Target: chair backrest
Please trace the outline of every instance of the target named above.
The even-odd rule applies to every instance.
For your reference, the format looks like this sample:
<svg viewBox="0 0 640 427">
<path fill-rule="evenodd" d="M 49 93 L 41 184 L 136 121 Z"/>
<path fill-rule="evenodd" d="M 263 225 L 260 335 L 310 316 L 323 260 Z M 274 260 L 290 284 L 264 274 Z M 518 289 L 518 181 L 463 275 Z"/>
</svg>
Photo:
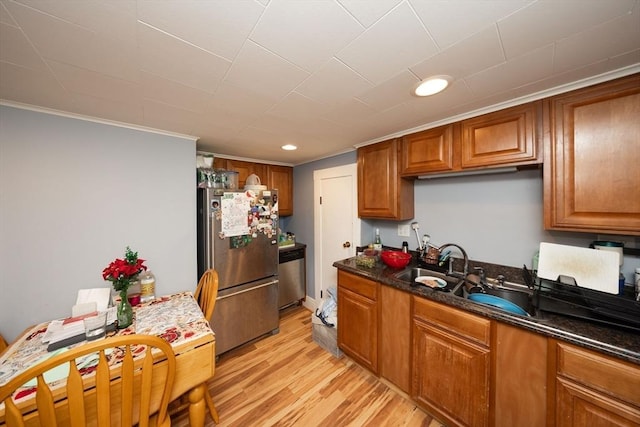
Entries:
<svg viewBox="0 0 640 427">
<path fill-rule="evenodd" d="M 6 341 L 2 335 L 0 333 L 0 355 L 5 351 L 8 346 L 7 342 Z"/>
<path fill-rule="evenodd" d="M 52 357 L 25 370 L 0 388 L 0 401 L 5 403 L 5 421 L 8 426 L 40 425 L 45 426 L 108 426 L 112 425 L 129 426 L 138 423 L 142 427 L 148 426 L 150 417 L 154 415 L 159 426 L 171 424 L 167 410 L 175 376 L 176 364 L 175 355 L 169 343 L 157 336 L 133 334 L 108 338 L 87 343 Z M 25 402 L 14 403 L 13 395 L 28 382 L 36 378 L 36 398 Z M 59 388 L 54 381 L 47 385 L 46 373 L 55 368 L 68 370 L 66 381 L 62 380 Z M 120 418 L 111 420 L 112 415 Z"/>
<path fill-rule="evenodd" d="M 219 286 L 218 277 L 218 272 L 214 269 L 208 269 L 201 277 L 197 286 L 194 296 L 204 314 L 206 319 L 210 320 L 214 310 Z"/>
</svg>

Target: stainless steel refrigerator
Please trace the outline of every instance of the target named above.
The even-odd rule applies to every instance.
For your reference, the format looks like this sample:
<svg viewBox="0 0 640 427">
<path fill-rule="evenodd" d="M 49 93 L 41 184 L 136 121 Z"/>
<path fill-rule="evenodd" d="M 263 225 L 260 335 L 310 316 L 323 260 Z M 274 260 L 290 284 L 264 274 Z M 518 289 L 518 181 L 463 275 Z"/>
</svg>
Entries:
<svg viewBox="0 0 640 427">
<path fill-rule="evenodd" d="M 278 231 L 277 192 L 272 190 L 258 191 L 227 191 L 211 188 L 199 188 L 198 193 L 198 217 L 197 222 L 198 244 L 198 278 L 209 268 L 215 268 L 219 277 L 219 290 L 214 313 L 210 321 L 216 336 L 216 356 L 268 333 L 277 333 L 279 329 L 278 296 Z"/>
</svg>

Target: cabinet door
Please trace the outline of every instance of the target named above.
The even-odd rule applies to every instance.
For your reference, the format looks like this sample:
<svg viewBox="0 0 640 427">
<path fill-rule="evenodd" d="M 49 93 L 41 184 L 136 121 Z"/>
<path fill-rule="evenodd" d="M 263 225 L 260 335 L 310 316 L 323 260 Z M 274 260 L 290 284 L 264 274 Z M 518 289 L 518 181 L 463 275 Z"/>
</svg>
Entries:
<svg viewBox="0 0 640 427">
<path fill-rule="evenodd" d="M 267 165 L 263 164 L 237 160 L 227 159 L 226 162 L 226 169 L 236 171 L 238 172 L 238 184 L 240 189 L 244 188 L 246 181 L 247 177 L 252 174 L 256 174 L 260 179 L 263 184 L 267 179 Z"/>
<path fill-rule="evenodd" d="M 338 290 L 338 346 L 349 356 L 365 367 L 378 374 L 377 307 L 376 302 L 362 296 L 339 285 Z"/>
<path fill-rule="evenodd" d="M 358 149 L 358 212 L 360 217 L 404 220 L 413 218 L 414 208 L 413 181 L 400 178 L 398 169 L 400 141 L 395 139 L 363 147 Z"/>
<path fill-rule="evenodd" d="M 411 325 L 410 302 L 410 295 L 406 293 L 389 286 L 380 286 L 380 318 L 379 327 L 380 331 L 379 356 L 379 366 L 380 376 L 390 381 L 406 393 L 410 393 L 410 331 Z"/>
<path fill-rule="evenodd" d="M 402 144 L 402 158 L 401 175 L 419 175 L 424 173 L 450 171 L 454 170 L 454 124 L 440 127 L 423 131 L 403 137 Z"/>
<path fill-rule="evenodd" d="M 278 190 L 278 195 L 279 215 L 284 216 L 293 215 L 293 168 L 284 166 L 268 165 L 267 168 L 267 175 L 265 184 L 271 189 L 275 189 Z"/>
<path fill-rule="evenodd" d="M 640 368 L 636 365 L 565 343 L 553 341 L 556 361 L 556 403 L 555 414 L 556 426 L 640 426 Z"/>
<path fill-rule="evenodd" d="M 637 427 L 640 423 L 640 412 L 638 408 L 597 393 L 577 383 L 559 377 L 556 386 L 557 407 L 556 412 L 556 427 L 606 426 L 617 427 Z"/>
<path fill-rule="evenodd" d="M 640 235 L 640 140 L 640 73 L 631 76 L 554 97 L 550 100 L 550 142 L 549 157 L 545 163 L 545 227 L 552 229 L 632 235 Z"/>
<path fill-rule="evenodd" d="M 497 165 L 541 163 L 543 159 L 538 154 L 541 144 L 537 141 L 542 136 L 539 128 L 539 118 L 542 112 L 542 102 L 538 101 L 479 116 L 462 122 L 462 154 L 461 165 L 463 169 Z"/>
<path fill-rule="evenodd" d="M 493 388 L 495 407 L 493 414 L 496 422 L 492 423 L 495 427 L 515 427 L 544 426 L 547 422 L 547 411 L 546 407 L 547 391 L 547 340 L 544 336 L 495 321 L 496 340 L 492 350 L 494 354 L 495 379 Z"/>
<path fill-rule="evenodd" d="M 214 157 L 214 159 L 213 168 L 218 169 L 227 169 L 227 160 L 226 158 Z"/>
<path fill-rule="evenodd" d="M 490 351 L 486 349 L 424 322 L 414 318 L 413 329 L 412 398 L 437 417 L 445 421 L 447 425 L 464 426 L 488 426 L 489 393 Z"/>
</svg>

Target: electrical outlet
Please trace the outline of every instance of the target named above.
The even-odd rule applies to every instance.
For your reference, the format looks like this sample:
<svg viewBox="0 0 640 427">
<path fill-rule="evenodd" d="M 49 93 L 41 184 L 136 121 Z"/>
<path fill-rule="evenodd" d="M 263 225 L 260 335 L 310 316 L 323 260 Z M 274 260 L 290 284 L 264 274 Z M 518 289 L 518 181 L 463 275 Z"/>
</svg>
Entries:
<svg viewBox="0 0 640 427">
<path fill-rule="evenodd" d="M 398 236 L 405 237 L 409 237 L 410 235 L 410 226 L 407 224 L 399 224 L 398 227 Z"/>
</svg>

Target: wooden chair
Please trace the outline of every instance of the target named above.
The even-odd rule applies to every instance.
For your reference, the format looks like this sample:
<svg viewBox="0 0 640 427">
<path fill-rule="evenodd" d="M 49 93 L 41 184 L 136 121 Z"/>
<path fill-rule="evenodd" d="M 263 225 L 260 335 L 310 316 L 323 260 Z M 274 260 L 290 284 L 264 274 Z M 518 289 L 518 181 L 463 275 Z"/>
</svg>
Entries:
<svg viewBox="0 0 640 427">
<path fill-rule="evenodd" d="M 217 271 L 213 269 L 208 269 L 201 277 L 197 286 L 194 296 L 204 314 L 205 318 L 210 320 L 215 308 L 219 285 L 218 275 Z M 212 418 L 216 424 L 219 423 L 219 416 L 209 392 L 205 393 L 205 400 L 209 411 Z"/>
<path fill-rule="evenodd" d="M 194 296 L 200 307 L 206 319 L 210 320 L 214 310 L 219 286 L 217 270 L 209 269 L 203 274 L 198 283 Z M 219 415 L 208 390 L 205 394 L 205 401 L 210 414 L 215 423 L 219 424 Z M 178 406 L 171 408 L 171 415 L 184 410 L 188 404 L 184 395 Z"/>
<path fill-rule="evenodd" d="M 202 275 L 195 291 L 194 296 L 204 314 L 205 318 L 210 320 L 214 310 L 219 286 L 218 277 L 218 273 L 213 269 L 209 269 Z"/>
<path fill-rule="evenodd" d="M 8 344 L 2 335 L 0 335 L 0 356 L 5 351 L 8 346 Z"/>
<path fill-rule="evenodd" d="M 90 425 L 107 426 L 113 425 L 130 426 L 137 423 L 141 427 L 154 425 L 170 427 L 170 418 L 167 411 L 176 371 L 175 355 L 169 343 L 156 336 L 134 334 L 97 340 L 63 352 L 25 370 L 0 388 L 0 401 L 5 403 L 5 423 L 10 426 L 39 425 L 46 427 L 64 425 L 75 427 Z M 32 379 L 36 379 L 36 388 L 35 405 L 15 404 L 12 397 L 16 390 Z M 51 388 L 44 378 L 44 373 L 65 363 L 69 368 L 69 373 L 65 384 L 58 388 Z M 81 363 L 93 354 L 98 356 L 95 374 L 82 376 L 76 363 Z M 123 356 L 121 362 L 110 368 L 106 349 L 112 349 L 111 355 Z M 134 359 L 132 354 L 136 349 L 144 354 Z M 119 414 L 119 419 L 111 420 L 112 414 Z"/>
</svg>

